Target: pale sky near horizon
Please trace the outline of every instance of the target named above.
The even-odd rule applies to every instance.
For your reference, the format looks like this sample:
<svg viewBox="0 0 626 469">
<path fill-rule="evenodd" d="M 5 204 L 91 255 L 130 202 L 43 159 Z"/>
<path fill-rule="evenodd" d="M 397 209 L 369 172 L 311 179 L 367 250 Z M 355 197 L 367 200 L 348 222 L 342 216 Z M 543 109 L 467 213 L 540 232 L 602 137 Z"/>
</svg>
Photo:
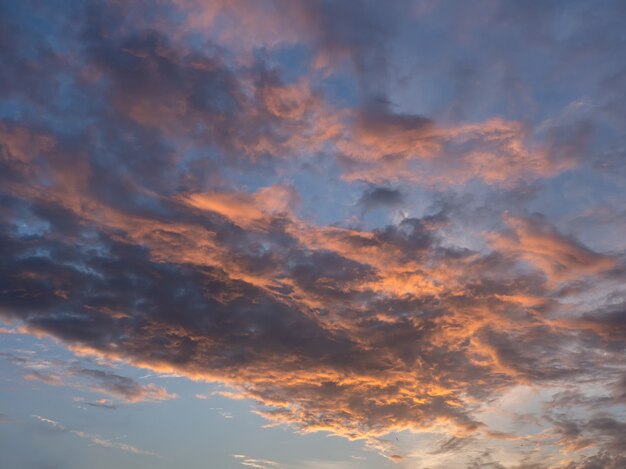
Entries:
<svg viewBox="0 0 626 469">
<path fill-rule="evenodd" d="M 625 1 L 367 0 L 0 0 L 0 467 L 12 469 L 320 468 L 515 469 L 618 469 L 626 467 L 626 7 Z"/>
</svg>

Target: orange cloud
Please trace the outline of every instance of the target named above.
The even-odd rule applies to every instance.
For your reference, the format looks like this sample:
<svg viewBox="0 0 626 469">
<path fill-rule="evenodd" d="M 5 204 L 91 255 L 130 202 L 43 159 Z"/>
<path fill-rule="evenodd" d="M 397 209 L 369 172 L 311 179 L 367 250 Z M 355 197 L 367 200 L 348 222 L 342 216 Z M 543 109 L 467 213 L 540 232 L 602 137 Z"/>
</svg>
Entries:
<svg viewBox="0 0 626 469">
<path fill-rule="evenodd" d="M 585 276 L 597 274 L 616 267 L 617 263 L 615 258 L 597 253 L 587 248 L 575 240 L 563 235 L 541 218 L 527 219 L 505 215 L 504 219 L 511 228 L 513 233 L 492 236 L 492 243 L 499 250 L 519 257 L 545 273 L 550 282 L 555 283 L 573 280 Z"/>
<path fill-rule="evenodd" d="M 520 123 L 496 118 L 479 123 L 442 126 L 420 116 L 388 113 L 384 108 L 363 111 L 356 120 L 354 130 L 338 141 L 337 148 L 354 162 L 343 175 L 346 180 L 361 180 L 377 183 L 393 180 L 404 180 L 445 186 L 464 183 L 472 179 L 481 180 L 489 184 L 510 186 L 520 181 L 550 177 L 574 166 L 574 158 L 551 158 L 549 148 L 542 143 L 534 144 L 527 129 Z"/>
</svg>

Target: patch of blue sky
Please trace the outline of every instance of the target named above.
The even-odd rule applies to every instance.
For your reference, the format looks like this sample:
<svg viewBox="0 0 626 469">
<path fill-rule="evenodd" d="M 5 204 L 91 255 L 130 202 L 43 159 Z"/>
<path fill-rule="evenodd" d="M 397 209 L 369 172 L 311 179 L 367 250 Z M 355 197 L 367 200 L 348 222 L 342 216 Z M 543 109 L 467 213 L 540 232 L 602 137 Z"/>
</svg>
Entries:
<svg viewBox="0 0 626 469">
<path fill-rule="evenodd" d="M 179 397 L 164 402 L 119 403 L 115 409 L 85 405 L 108 396 L 85 389 L 51 385 L 38 381 L 24 381 L 25 369 L 0 358 L 0 368 L 3 384 L 0 388 L 0 402 L 11 403 L 10 408 L 0 408 L 17 425 L 3 425 L 0 429 L 5 444 L 9 441 L 16 445 L 12 453 L 21 462 L 28 460 L 27 447 L 35 444 L 40 454 L 54 460 L 58 450 L 75 452 L 66 467 L 77 468 L 79 460 L 99 469 L 111 466 L 99 464 L 104 457 L 108 464 L 115 462 L 126 468 L 139 469 L 147 464 L 156 469 L 171 467 L 172 461 L 176 461 L 177 466 L 200 469 L 209 460 L 212 467 L 240 467 L 231 454 L 245 454 L 258 458 L 278 461 L 284 467 L 301 467 L 302 461 L 319 459 L 349 462 L 346 455 L 360 455 L 358 467 L 369 468 L 384 467 L 390 463 L 378 454 L 364 449 L 362 442 L 330 437 L 327 433 L 301 434 L 295 428 L 286 426 L 267 427 L 267 421 L 253 412 L 259 407 L 249 399 L 235 400 L 217 394 L 227 388 L 217 383 L 207 383 L 141 369 L 118 362 L 102 362 L 93 358 L 75 355 L 49 338 L 37 338 L 24 334 L 0 334 L 0 352 L 26 355 L 32 360 L 45 357 L 48 362 L 58 360 L 80 366 L 111 371 L 118 375 L 131 377 L 143 385 L 154 383 Z M 71 434 L 70 428 L 108 440 L 127 443 L 143 450 L 158 453 L 162 458 L 129 453 L 115 448 L 104 448 Z M 59 422 L 66 430 L 61 430 L 36 419 L 34 415 Z M 1 323 L 0 327 L 15 329 L 15 324 Z M 20 399 L 15 399 L 14 392 L 20 390 Z"/>
</svg>

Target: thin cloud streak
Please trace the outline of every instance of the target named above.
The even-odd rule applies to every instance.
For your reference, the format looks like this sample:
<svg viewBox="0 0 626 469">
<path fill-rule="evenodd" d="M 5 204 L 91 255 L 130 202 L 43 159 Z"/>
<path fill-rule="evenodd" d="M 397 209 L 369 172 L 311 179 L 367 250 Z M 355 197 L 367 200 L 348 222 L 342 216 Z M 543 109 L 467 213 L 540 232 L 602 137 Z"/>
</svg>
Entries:
<svg viewBox="0 0 626 469">
<path fill-rule="evenodd" d="M 129 444 L 112 440 L 105 439 L 100 436 L 91 434 L 78 430 L 70 429 L 57 421 L 37 415 L 32 415 L 33 418 L 45 424 L 52 426 L 56 431 L 69 433 L 83 439 L 88 440 L 91 444 L 107 448 L 115 449 L 139 455 L 151 456 L 158 458 L 163 458 L 159 454 L 141 449 Z"/>
</svg>

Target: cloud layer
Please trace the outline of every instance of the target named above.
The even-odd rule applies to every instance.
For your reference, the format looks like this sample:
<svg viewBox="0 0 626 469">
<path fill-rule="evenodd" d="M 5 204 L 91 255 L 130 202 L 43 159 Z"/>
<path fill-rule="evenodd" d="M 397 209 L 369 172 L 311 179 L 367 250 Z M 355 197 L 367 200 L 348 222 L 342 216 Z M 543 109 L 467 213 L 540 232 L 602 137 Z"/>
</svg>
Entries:
<svg viewBox="0 0 626 469">
<path fill-rule="evenodd" d="M 182 0 L 162 3 L 148 15 L 146 2 L 89 1 L 67 7 L 53 2 L 2 3 L 0 94 L 0 316 L 31 334 L 54 336 L 76 354 L 120 360 L 138 367 L 229 385 L 231 397 L 252 399 L 270 424 L 288 424 L 304 432 L 324 431 L 365 442 L 396 462 L 418 456 L 414 450 L 393 442 L 387 435 L 403 431 L 444 436 L 427 457 L 436 462 L 460 454 L 469 467 L 619 467 L 623 458 L 626 321 L 624 245 L 606 246 L 587 226 L 576 234 L 568 220 L 585 220 L 599 203 L 618 205 L 624 174 L 596 163 L 614 161 L 624 123 L 622 70 L 601 67 L 565 81 L 567 103 L 558 92 L 539 111 L 518 112 L 517 100 L 539 107 L 543 82 L 551 91 L 555 71 L 549 59 L 564 64 L 590 56 L 621 58 L 615 15 L 625 14 L 618 2 L 597 7 L 582 1 L 571 7 L 477 2 L 494 27 L 454 2 L 399 2 L 389 9 L 378 2 L 362 2 L 362 9 L 331 2 L 205 2 Z M 23 377 L 58 385 L 68 376 L 86 383 L 91 390 L 128 402 L 174 398 L 167 390 L 106 371 L 65 363 L 51 371 L 31 370 Z M 539 413 L 521 408 L 506 422 L 489 417 L 520 386 L 553 391 L 554 397 Z M 445 76 L 443 106 L 423 99 L 423 113 L 398 103 L 418 87 L 400 86 L 415 74 L 418 85 L 435 73 Z M 481 30 L 515 44 L 519 37 L 538 42 L 538 69 L 520 70 L 526 52 L 508 55 L 494 42 L 479 55 Z M 428 22 L 459 28 L 416 59 L 421 72 L 399 70 L 398 60 L 407 50 L 428 49 L 412 26 L 429 35 Z M 575 207 L 551 195 L 551 186 L 569 178 L 571 192 L 583 181 Z M 492 92 L 516 102 L 510 105 L 477 104 L 494 72 L 500 77 Z M 467 64 L 441 72 L 444 52 L 466 47 Z M 623 212 L 607 220 L 607 231 L 624 222 Z M 236 455 L 253 467 L 275 463 Z M 494 443 L 505 449 L 495 455 L 486 450 Z M 598 178 L 613 181 L 604 193 Z M 72 432 L 97 444 L 96 437 Z M 584 88 L 589 106 L 579 99 Z"/>
</svg>

